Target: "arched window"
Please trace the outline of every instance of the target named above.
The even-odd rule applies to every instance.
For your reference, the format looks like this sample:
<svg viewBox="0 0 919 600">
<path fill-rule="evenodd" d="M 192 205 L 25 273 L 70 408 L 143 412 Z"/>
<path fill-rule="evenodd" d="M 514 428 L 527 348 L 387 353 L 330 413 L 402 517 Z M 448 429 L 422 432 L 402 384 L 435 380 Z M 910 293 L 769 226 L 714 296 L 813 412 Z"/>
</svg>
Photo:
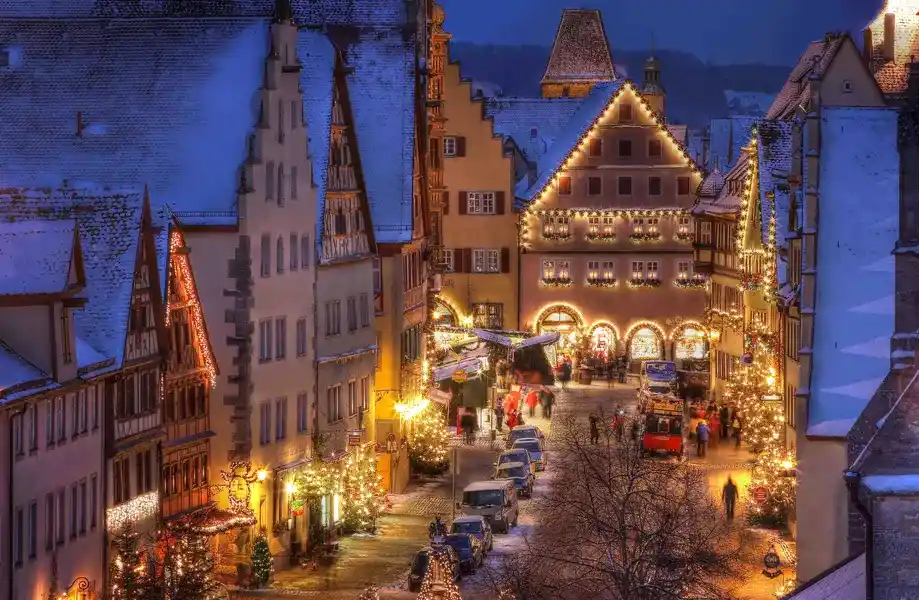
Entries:
<svg viewBox="0 0 919 600">
<path fill-rule="evenodd" d="M 284 240 L 282 235 L 277 238 L 276 251 L 276 270 L 279 275 L 284 272 L 285 263 L 284 252 Z"/>
<path fill-rule="evenodd" d="M 675 358 L 683 360 L 689 359 L 694 360 L 704 359 L 707 354 L 706 340 L 704 332 L 691 327 L 685 327 L 675 341 Z"/>
<path fill-rule="evenodd" d="M 656 332 L 647 327 L 643 327 L 634 333 L 629 344 L 629 355 L 632 360 L 648 360 L 661 359 L 663 356 L 663 346 L 660 338 Z"/>
</svg>

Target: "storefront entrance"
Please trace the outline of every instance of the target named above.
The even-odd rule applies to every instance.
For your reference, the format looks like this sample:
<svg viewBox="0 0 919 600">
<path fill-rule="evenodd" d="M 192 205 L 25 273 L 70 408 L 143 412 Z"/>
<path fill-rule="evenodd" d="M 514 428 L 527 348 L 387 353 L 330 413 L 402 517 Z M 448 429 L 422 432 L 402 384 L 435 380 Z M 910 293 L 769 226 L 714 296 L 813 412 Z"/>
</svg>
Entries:
<svg viewBox="0 0 919 600">
<path fill-rule="evenodd" d="M 591 329 L 590 335 L 591 339 L 591 348 L 595 356 L 604 359 L 615 357 L 618 353 L 618 336 L 613 326 L 608 323 L 597 323 Z"/>
<path fill-rule="evenodd" d="M 641 325 L 634 327 L 627 341 L 627 353 L 631 361 L 660 360 L 664 358 L 664 341 L 662 333 L 651 325 Z"/>
</svg>

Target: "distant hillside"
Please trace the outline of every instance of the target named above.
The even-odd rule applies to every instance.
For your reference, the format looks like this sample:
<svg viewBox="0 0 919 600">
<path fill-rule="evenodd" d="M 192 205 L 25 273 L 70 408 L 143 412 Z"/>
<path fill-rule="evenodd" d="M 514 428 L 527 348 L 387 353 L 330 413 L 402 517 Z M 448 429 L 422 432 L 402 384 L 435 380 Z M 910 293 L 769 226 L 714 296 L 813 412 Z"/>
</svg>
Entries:
<svg viewBox="0 0 919 600">
<path fill-rule="evenodd" d="M 728 116 L 729 109 L 725 91 L 777 94 L 790 71 L 790 67 L 757 65 L 716 66 L 703 63 L 693 55 L 681 52 L 661 50 L 657 52 L 662 64 L 662 81 L 668 92 L 668 117 L 672 121 L 698 127 L 706 125 L 709 119 Z M 495 84 L 508 96 L 531 96 L 539 94 L 539 85 L 550 51 L 550 47 L 485 45 L 451 41 L 451 60 L 460 60 L 462 76 L 479 82 Z M 614 61 L 625 68 L 631 78 L 637 82 L 641 80 L 644 61 L 650 52 L 614 50 Z"/>
</svg>

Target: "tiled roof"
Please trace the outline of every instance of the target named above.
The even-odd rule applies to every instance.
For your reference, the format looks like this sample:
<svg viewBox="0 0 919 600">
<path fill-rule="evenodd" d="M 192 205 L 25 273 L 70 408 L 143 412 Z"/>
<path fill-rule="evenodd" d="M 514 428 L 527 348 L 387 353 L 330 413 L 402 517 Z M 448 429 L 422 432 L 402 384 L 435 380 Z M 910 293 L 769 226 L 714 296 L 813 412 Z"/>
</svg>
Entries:
<svg viewBox="0 0 919 600">
<path fill-rule="evenodd" d="M 537 174 L 531 186 L 526 178 L 519 183 L 516 192 L 517 199 L 523 202 L 517 205 L 526 205 L 547 185 L 558 168 L 562 166 L 569 154 L 592 127 L 595 122 L 611 103 L 624 84 L 626 80 L 619 80 L 614 82 L 598 84 L 594 86 L 589 95 L 580 102 L 576 110 L 567 123 L 560 131 L 555 141 L 541 157 L 537 165 Z"/>
<path fill-rule="evenodd" d="M 573 81 L 611 81 L 616 79 L 616 75 L 609 44 L 603 24 L 601 13 L 597 10 L 581 10 L 565 9 L 562 15 L 542 82 Z"/>
<path fill-rule="evenodd" d="M 76 335 L 105 357 L 115 359 L 116 365 L 120 365 L 123 355 L 139 236 L 143 198 L 141 193 L 107 191 L 100 189 L 94 191 L 9 189 L 0 194 L 0 220 L 13 222 L 38 218 L 72 220 L 78 224 L 86 277 L 86 286 L 81 295 L 87 298 L 85 308 L 75 312 L 74 322 Z"/>
<path fill-rule="evenodd" d="M 695 214 L 740 215 L 742 199 L 732 188 L 731 182 L 735 182 L 740 187 L 746 179 L 749 168 L 749 161 L 750 157 L 748 153 L 743 152 L 732 168 L 723 175 L 723 182 L 718 193 L 713 197 L 700 195 L 698 201 L 691 211 Z"/>
<path fill-rule="evenodd" d="M 489 98 L 484 101 L 486 114 L 493 122 L 494 132 L 503 136 L 512 138 L 527 158 L 535 164 L 546 151 L 580 105 L 582 99 L 566 98 L 549 99 L 537 98 L 503 97 L 505 98 Z"/>
<path fill-rule="evenodd" d="M 67 286 L 73 255 L 75 221 L 63 221 L 35 220 L 19 222 L 0 222 L 0 295 L 52 294 L 64 291 Z"/>
<path fill-rule="evenodd" d="M 895 276 L 893 250 L 898 236 L 899 192 L 898 117 L 894 109 L 850 108 L 824 108 L 822 112 L 819 211 L 816 257 L 817 289 L 814 321 L 813 368 L 810 382 L 803 382 L 811 391 L 808 406 L 808 434 L 844 438 L 890 370 L 889 355 L 864 350 L 866 345 L 879 338 L 887 339 L 894 330 Z M 862 226 L 857 236 L 852 234 L 852 217 L 858 213 Z M 806 188 L 814 183 L 807 179 L 802 185 Z"/>
<path fill-rule="evenodd" d="M 698 194 L 701 197 L 714 199 L 719 195 L 725 183 L 725 178 L 723 173 L 716 167 L 712 172 L 707 175 L 700 186 Z"/>
<path fill-rule="evenodd" d="M 909 64 L 914 56 L 919 60 L 919 0 L 897 0 L 893 3 L 888 0 L 884 7 L 869 26 L 872 36 L 873 47 L 872 52 L 871 69 L 880 88 L 886 94 L 901 94 L 906 90 L 908 82 Z M 894 15 L 895 22 L 894 33 L 894 60 L 885 60 L 883 52 L 884 44 L 884 27 L 885 15 L 889 9 Z"/>
<path fill-rule="evenodd" d="M 843 35 L 812 42 L 806 49 L 791 72 L 782 89 L 776 97 L 766 114 L 766 119 L 786 119 L 792 116 L 799 105 L 809 97 L 810 91 L 809 80 L 810 76 L 822 77 L 847 36 Z"/>
<path fill-rule="evenodd" d="M 790 192 L 787 179 L 791 169 L 792 149 L 792 124 L 788 122 L 763 120 L 757 124 L 757 152 L 762 234 L 764 243 L 768 238 L 768 229 L 771 216 L 773 202 L 767 197 L 769 193 L 774 193 L 776 224 L 776 242 L 778 247 L 784 247 L 790 207 Z"/>
<path fill-rule="evenodd" d="M 38 388 L 44 388 L 49 384 L 55 385 L 48 374 L 42 371 L 25 359 L 0 340 L 0 398 L 4 402 L 11 400 L 13 395 L 20 393 L 28 393 L 27 390 L 34 390 Z M 16 386 L 23 386 L 17 391 L 9 391 Z M 35 384 L 30 386 L 25 384 Z"/>
<path fill-rule="evenodd" d="M 733 116 L 726 118 L 712 119 L 710 125 L 710 139 L 709 154 L 712 165 L 717 161 L 717 166 L 722 169 L 730 169 L 740 157 L 742 148 L 749 142 L 753 126 L 757 123 L 758 117 L 740 116 Z"/>
<path fill-rule="evenodd" d="M 412 234 L 412 221 L 415 124 L 415 40 L 399 29 L 361 30 L 356 33 L 354 41 L 344 45 L 345 63 L 354 70 L 347 75 L 346 80 L 376 241 L 380 243 L 397 243 L 410 241 Z"/>
<path fill-rule="evenodd" d="M 100 187 L 104 185 L 139 188 L 148 183 L 154 200 L 168 203 L 180 211 L 234 211 L 241 166 L 246 156 L 248 138 L 257 121 L 258 101 L 268 49 L 268 19 L 140 20 L 0 20 L 0 37 L 11 50 L 11 67 L 0 70 L 0 111 L 7 116 L 0 142 L 0 187 L 60 187 L 66 179 L 69 187 Z M 79 113 L 83 124 L 83 136 L 76 136 Z"/>
<path fill-rule="evenodd" d="M 785 598 L 785 600 L 866 600 L 866 584 L 865 580 L 866 568 L 866 555 L 862 553 L 845 560 L 805 583 Z"/>
<path fill-rule="evenodd" d="M 409 14 L 408 9 L 412 4 L 403 0 L 292 0 L 296 22 L 300 24 L 319 26 L 330 25 L 359 26 L 381 28 L 397 28 L 416 18 L 414 14 Z"/>
<path fill-rule="evenodd" d="M 317 200 L 316 245 L 320 244 L 323 238 L 325 207 L 325 194 L 328 176 L 328 164 L 330 148 L 335 60 L 335 49 L 327 36 L 319 31 L 305 29 L 299 32 L 297 48 L 299 58 L 303 66 L 300 77 L 307 128 L 309 153 L 312 167 L 313 181 L 317 188 Z"/>
</svg>

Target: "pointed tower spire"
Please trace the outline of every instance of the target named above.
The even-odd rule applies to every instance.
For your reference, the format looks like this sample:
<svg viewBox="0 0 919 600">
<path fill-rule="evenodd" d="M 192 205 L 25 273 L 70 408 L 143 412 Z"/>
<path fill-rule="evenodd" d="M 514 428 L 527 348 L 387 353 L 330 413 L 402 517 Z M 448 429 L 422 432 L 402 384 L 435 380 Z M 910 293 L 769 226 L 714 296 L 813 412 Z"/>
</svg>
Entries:
<svg viewBox="0 0 919 600">
<path fill-rule="evenodd" d="M 563 13 L 552 48 L 545 73 L 541 81 L 543 97 L 583 97 L 589 93 L 594 84 L 616 80 L 616 73 L 600 10 L 565 9 Z"/>
</svg>

